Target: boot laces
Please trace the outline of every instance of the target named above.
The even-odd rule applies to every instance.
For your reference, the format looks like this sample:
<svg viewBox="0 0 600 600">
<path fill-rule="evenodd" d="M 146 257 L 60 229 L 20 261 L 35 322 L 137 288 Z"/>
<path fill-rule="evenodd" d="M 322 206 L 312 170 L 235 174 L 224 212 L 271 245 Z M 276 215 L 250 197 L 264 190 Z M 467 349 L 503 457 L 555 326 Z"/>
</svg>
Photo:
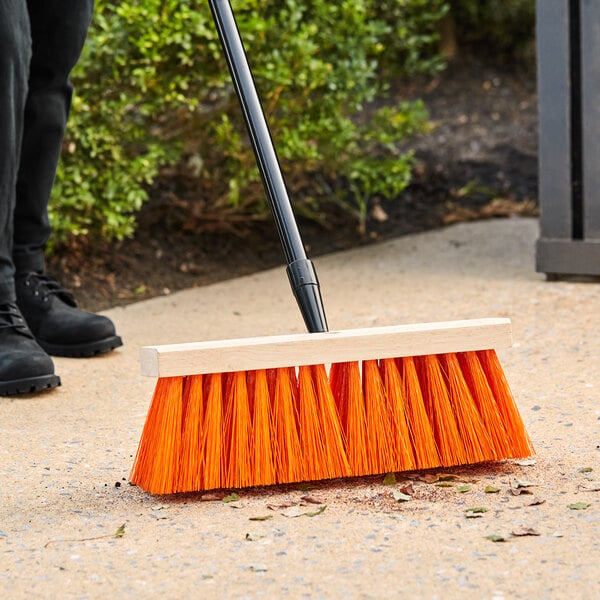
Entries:
<svg viewBox="0 0 600 600">
<path fill-rule="evenodd" d="M 0 305 L 0 331 L 11 330 L 31 338 L 33 338 L 33 335 L 30 330 L 17 305 L 9 302 L 8 304 Z"/>
<path fill-rule="evenodd" d="M 48 275 L 32 272 L 27 275 L 24 281 L 24 285 L 29 288 L 32 288 L 35 295 L 41 297 L 43 301 L 48 301 L 49 297 L 53 295 L 57 296 L 69 304 L 75 307 L 75 300 L 71 293 L 65 289 L 54 279 Z"/>
</svg>

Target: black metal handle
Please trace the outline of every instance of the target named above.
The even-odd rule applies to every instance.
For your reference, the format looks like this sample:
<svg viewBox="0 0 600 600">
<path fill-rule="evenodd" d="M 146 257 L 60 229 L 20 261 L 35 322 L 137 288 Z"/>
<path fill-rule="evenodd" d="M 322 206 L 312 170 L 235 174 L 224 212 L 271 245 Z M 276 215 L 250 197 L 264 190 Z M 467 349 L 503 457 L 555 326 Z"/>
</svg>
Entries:
<svg viewBox="0 0 600 600">
<path fill-rule="evenodd" d="M 267 123 L 260 101 L 241 38 L 229 0 L 208 0 L 227 63 L 246 124 L 261 176 L 281 242 L 287 264 L 287 271 L 291 286 L 309 332 L 322 332 L 328 329 L 316 272 L 311 261 L 307 258 L 292 209 L 286 186 Z"/>
</svg>

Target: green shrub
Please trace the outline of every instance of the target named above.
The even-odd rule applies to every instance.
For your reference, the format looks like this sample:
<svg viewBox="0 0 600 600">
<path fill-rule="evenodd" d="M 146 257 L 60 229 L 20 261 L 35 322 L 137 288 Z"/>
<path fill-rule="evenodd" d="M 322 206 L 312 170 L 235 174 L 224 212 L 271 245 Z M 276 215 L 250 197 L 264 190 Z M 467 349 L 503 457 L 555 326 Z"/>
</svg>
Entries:
<svg viewBox="0 0 600 600">
<path fill-rule="evenodd" d="M 149 187 L 163 169 L 174 165 L 194 182 L 194 215 L 217 214 L 260 217 L 268 213 L 260 180 L 206 1 L 195 0 L 124 0 L 119 3 L 97 0 L 94 21 L 82 59 L 72 77 L 77 90 L 51 205 L 54 242 L 62 242 L 75 235 L 121 238 L 134 232 L 136 213 L 147 198 Z M 364 110 L 383 97 L 393 75 L 435 70 L 441 65 L 435 51 L 435 25 L 446 9 L 442 0 L 341 0 L 335 3 L 322 0 L 236 0 L 233 5 L 289 187 L 299 210 L 318 216 L 320 202 L 331 195 L 364 222 L 369 197 L 394 197 L 410 180 L 411 155 L 398 152 L 398 142 L 425 127 L 426 116 L 422 103 L 403 103 Z"/>
</svg>

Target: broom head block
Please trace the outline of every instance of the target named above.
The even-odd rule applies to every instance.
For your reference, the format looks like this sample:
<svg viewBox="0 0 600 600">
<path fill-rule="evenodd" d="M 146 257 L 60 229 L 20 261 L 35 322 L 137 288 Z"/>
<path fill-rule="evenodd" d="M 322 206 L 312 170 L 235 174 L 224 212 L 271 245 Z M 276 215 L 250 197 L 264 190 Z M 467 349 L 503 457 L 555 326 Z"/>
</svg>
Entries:
<svg viewBox="0 0 600 600">
<path fill-rule="evenodd" d="M 510 318 L 488 318 L 430 323 L 410 324 L 317 333 L 306 333 L 186 343 L 142 347 L 141 352 L 141 375 L 156 377 L 174 377 L 198 374 L 232 372 L 306 365 L 437 354 L 504 348 L 512 346 L 512 334 Z"/>
</svg>

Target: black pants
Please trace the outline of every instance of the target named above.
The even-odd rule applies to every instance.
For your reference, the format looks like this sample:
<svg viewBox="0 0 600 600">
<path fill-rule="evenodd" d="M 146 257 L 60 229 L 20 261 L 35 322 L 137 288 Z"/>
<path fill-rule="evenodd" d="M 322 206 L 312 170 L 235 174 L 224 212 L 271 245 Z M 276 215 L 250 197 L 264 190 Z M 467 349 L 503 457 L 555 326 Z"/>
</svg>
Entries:
<svg viewBox="0 0 600 600">
<path fill-rule="evenodd" d="M 44 269 L 43 251 L 50 233 L 47 209 L 71 102 L 72 91 L 69 76 L 81 53 L 93 10 L 93 0 L 0 0 L 0 304 L 15 301 L 14 273 Z"/>
</svg>

